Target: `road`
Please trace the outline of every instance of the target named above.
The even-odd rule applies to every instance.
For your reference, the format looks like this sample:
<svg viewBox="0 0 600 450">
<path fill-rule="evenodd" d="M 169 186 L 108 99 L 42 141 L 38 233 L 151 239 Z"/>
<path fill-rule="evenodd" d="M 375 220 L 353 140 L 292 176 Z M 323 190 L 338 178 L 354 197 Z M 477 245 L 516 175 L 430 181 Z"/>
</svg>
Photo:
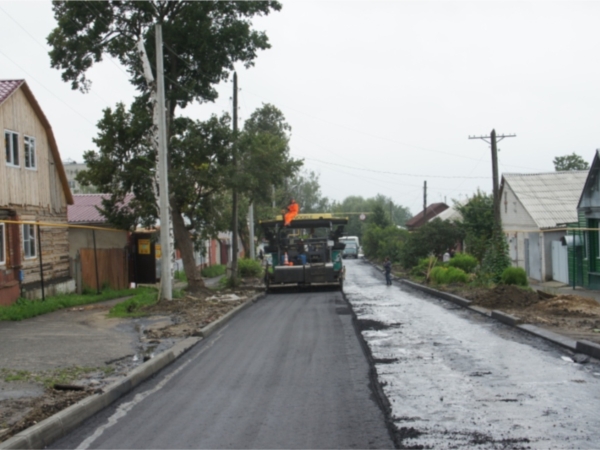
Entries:
<svg viewBox="0 0 600 450">
<path fill-rule="evenodd" d="M 385 286 L 384 276 L 364 262 L 348 262 L 345 293 L 357 316 L 359 327 L 371 350 L 379 380 L 389 401 L 398 445 L 408 448 L 457 448 L 470 449 L 523 448 L 596 449 L 600 447 L 600 366 L 596 360 L 586 364 L 573 364 L 569 352 L 530 335 L 444 301 L 432 298 L 396 284 L 390 287 Z"/>
<path fill-rule="evenodd" d="M 89 420 L 80 428 L 54 444 L 53 448 L 346 448 L 392 448 L 393 444 L 380 407 L 370 388 L 370 368 L 356 333 L 348 307 L 339 291 L 272 294 L 244 311 L 218 332 L 199 344 L 185 356 L 112 406 Z"/>
</svg>

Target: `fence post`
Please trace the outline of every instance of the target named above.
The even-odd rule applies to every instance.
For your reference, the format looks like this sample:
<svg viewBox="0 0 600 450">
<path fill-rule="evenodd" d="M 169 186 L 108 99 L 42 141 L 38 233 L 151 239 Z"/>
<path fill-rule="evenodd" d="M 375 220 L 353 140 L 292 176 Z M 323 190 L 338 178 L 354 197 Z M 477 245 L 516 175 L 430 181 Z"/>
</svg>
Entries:
<svg viewBox="0 0 600 450">
<path fill-rule="evenodd" d="M 43 271 L 42 250 L 42 243 L 41 238 L 40 225 L 38 224 L 36 228 L 37 228 L 37 235 L 39 255 L 40 275 L 41 285 L 42 297 L 42 301 L 45 301 L 45 293 L 44 280 Z"/>
<path fill-rule="evenodd" d="M 98 266 L 97 255 L 96 240 L 95 233 L 95 229 L 92 229 L 93 238 L 94 252 L 95 269 L 97 288 L 97 294 L 100 294 L 99 277 Z"/>
</svg>

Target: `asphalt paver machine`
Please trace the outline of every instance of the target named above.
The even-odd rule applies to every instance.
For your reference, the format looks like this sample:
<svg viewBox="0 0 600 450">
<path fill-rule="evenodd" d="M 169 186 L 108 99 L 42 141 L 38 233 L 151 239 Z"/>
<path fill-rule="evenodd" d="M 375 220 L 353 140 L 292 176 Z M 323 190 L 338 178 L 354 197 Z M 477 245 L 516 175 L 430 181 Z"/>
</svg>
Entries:
<svg viewBox="0 0 600 450">
<path fill-rule="evenodd" d="M 283 216 L 278 216 L 273 220 L 259 222 L 268 243 L 265 247 L 265 256 L 267 256 L 267 266 L 265 272 L 265 283 L 267 290 L 277 287 L 296 285 L 300 287 L 319 285 L 336 285 L 343 289 L 345 270 L 342 257 L 345 244 L 339 240 L 343 235 L 344 227 L 348 222 L 348 218 L 339 218 L 329 214 L 300 214 L 291 221 L 289 226 L 283 227 Z"/>
</svg>

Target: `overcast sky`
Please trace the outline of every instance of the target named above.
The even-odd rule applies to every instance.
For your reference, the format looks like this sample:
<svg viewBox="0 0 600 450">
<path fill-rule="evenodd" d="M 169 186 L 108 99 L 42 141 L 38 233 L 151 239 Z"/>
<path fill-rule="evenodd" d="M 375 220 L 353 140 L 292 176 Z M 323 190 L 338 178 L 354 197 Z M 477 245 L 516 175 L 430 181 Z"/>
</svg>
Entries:
<svg viewBox="0 0 600 450">
<path fill-rule="evenodd" d="M 480 140 L 468 140 L 469 135 L 488 135 L 494 127 L 498 134 L 517 134 L 499 144 L 500 173 L 521 172 L 532 173 L 553 171 L 552 158 L 575 152 L 590 163 L 599 144 L 600 94 L 600 36 L 598 29 L 600 2 L 496 1 L 291 1 L 283 1 L 283 11 L 255 20 L 255 28 L 266 31 L 273 48 L 260 53 L 252 69 L 238 68 L 240 115 L 242 121 L 263 103 L 271 103 L 282 110 L 292 128 L 292 156 L 305 159 L 305 168 L 319 172 L 323 195 L 339 201 L 350 195 L 369 197 L 382 193 L 417 214 L 423 207 L 423 181 L 428 184 L 428 203 L 465 198 L 479 189 L 492 192 L 490 145 Z M 102 109 L 121 101 L 129 104 L 134 93 L 124 69 L 109 58 L 89 71 L 93 91 L 85 95 L 70 89 L 70 85 L 61 81 L 60 72 L 50 67 L 46 37 L 55 26 L 50 1 L 0 1 L 0 79 L 26 79 L 54 129 L 62 158 L 81 161 L 83 152 L 94 148 L 92 141 Z M 196 105 L 179 112 L 199 119 L 231 110 L 231 83 L 219 86 L 220 98 L 213 104 Z"/>
</svg>

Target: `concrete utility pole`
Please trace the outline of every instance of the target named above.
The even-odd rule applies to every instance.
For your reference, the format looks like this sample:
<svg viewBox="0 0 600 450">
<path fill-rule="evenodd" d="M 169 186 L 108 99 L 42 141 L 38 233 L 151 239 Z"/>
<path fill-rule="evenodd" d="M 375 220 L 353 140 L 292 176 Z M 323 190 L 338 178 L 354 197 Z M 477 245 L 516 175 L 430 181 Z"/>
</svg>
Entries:
<svg viewBox="0 0 600 450">
<path fill-rule="evenodd" d="M 162 257 L 161 255 L 161 273 L 162 299 L 168 300 L 172 300 L 172 292 L 171 265 L 172 251 L 169 238 L 170 226 L 169 192 L 168 187 L 168 173 L 166 127 L 163 55 L 162 34 L 161 24 L 155 24 L 157 68 L 157 87 L 158 121 L 159 149 L 158 155 L 159 163 L 159 198 L 161 231 L 160 236 Z"/>
<path fill-rule="evenodd" d="M 232 197 L 233 208 L 232 229 L 232 263 L 231 268 L 232 272 L 231 276 L 233 281 L 237 279 L 238 253 L 238 197 L 237 190 L 234 186 Z M 234 71 L 233 78 L 233 131 L 234 135 L 233 156 L 234 177 L 238 176 L 237 175 L 237 136 L 238 126 L 237 122 L 238 118 L 237 113 L 238 106 L 237 99 L 238 88 L 237 87 L 237 73 Z"/>
<path fill-rule="evenodd" d="M 250 258 L 254 260 L 256 258 L 255 251 L 255 247 L 254 240 L 255 236 L 254 229 L 254 212 L 253 203 L 251 203 L 249 209 L 248 215 L 249 229 L 250 251 Z"/>
<path fill-rule="evenodd" d="M 500 223 L 500 206 L 499 189 L 498 170 L 497 147 L 497 142 L 498 142 L 505 138 L 512 137 L 516 137 L 516 134 L 497 136 L 494 128 L 491 132 L 490 136 L 469 136 L 469 139 L 479 139 L 483 140 L 491 145 L 492 159 L 493 189 L 494 220 L 498 223 Z"/>
</svg>

